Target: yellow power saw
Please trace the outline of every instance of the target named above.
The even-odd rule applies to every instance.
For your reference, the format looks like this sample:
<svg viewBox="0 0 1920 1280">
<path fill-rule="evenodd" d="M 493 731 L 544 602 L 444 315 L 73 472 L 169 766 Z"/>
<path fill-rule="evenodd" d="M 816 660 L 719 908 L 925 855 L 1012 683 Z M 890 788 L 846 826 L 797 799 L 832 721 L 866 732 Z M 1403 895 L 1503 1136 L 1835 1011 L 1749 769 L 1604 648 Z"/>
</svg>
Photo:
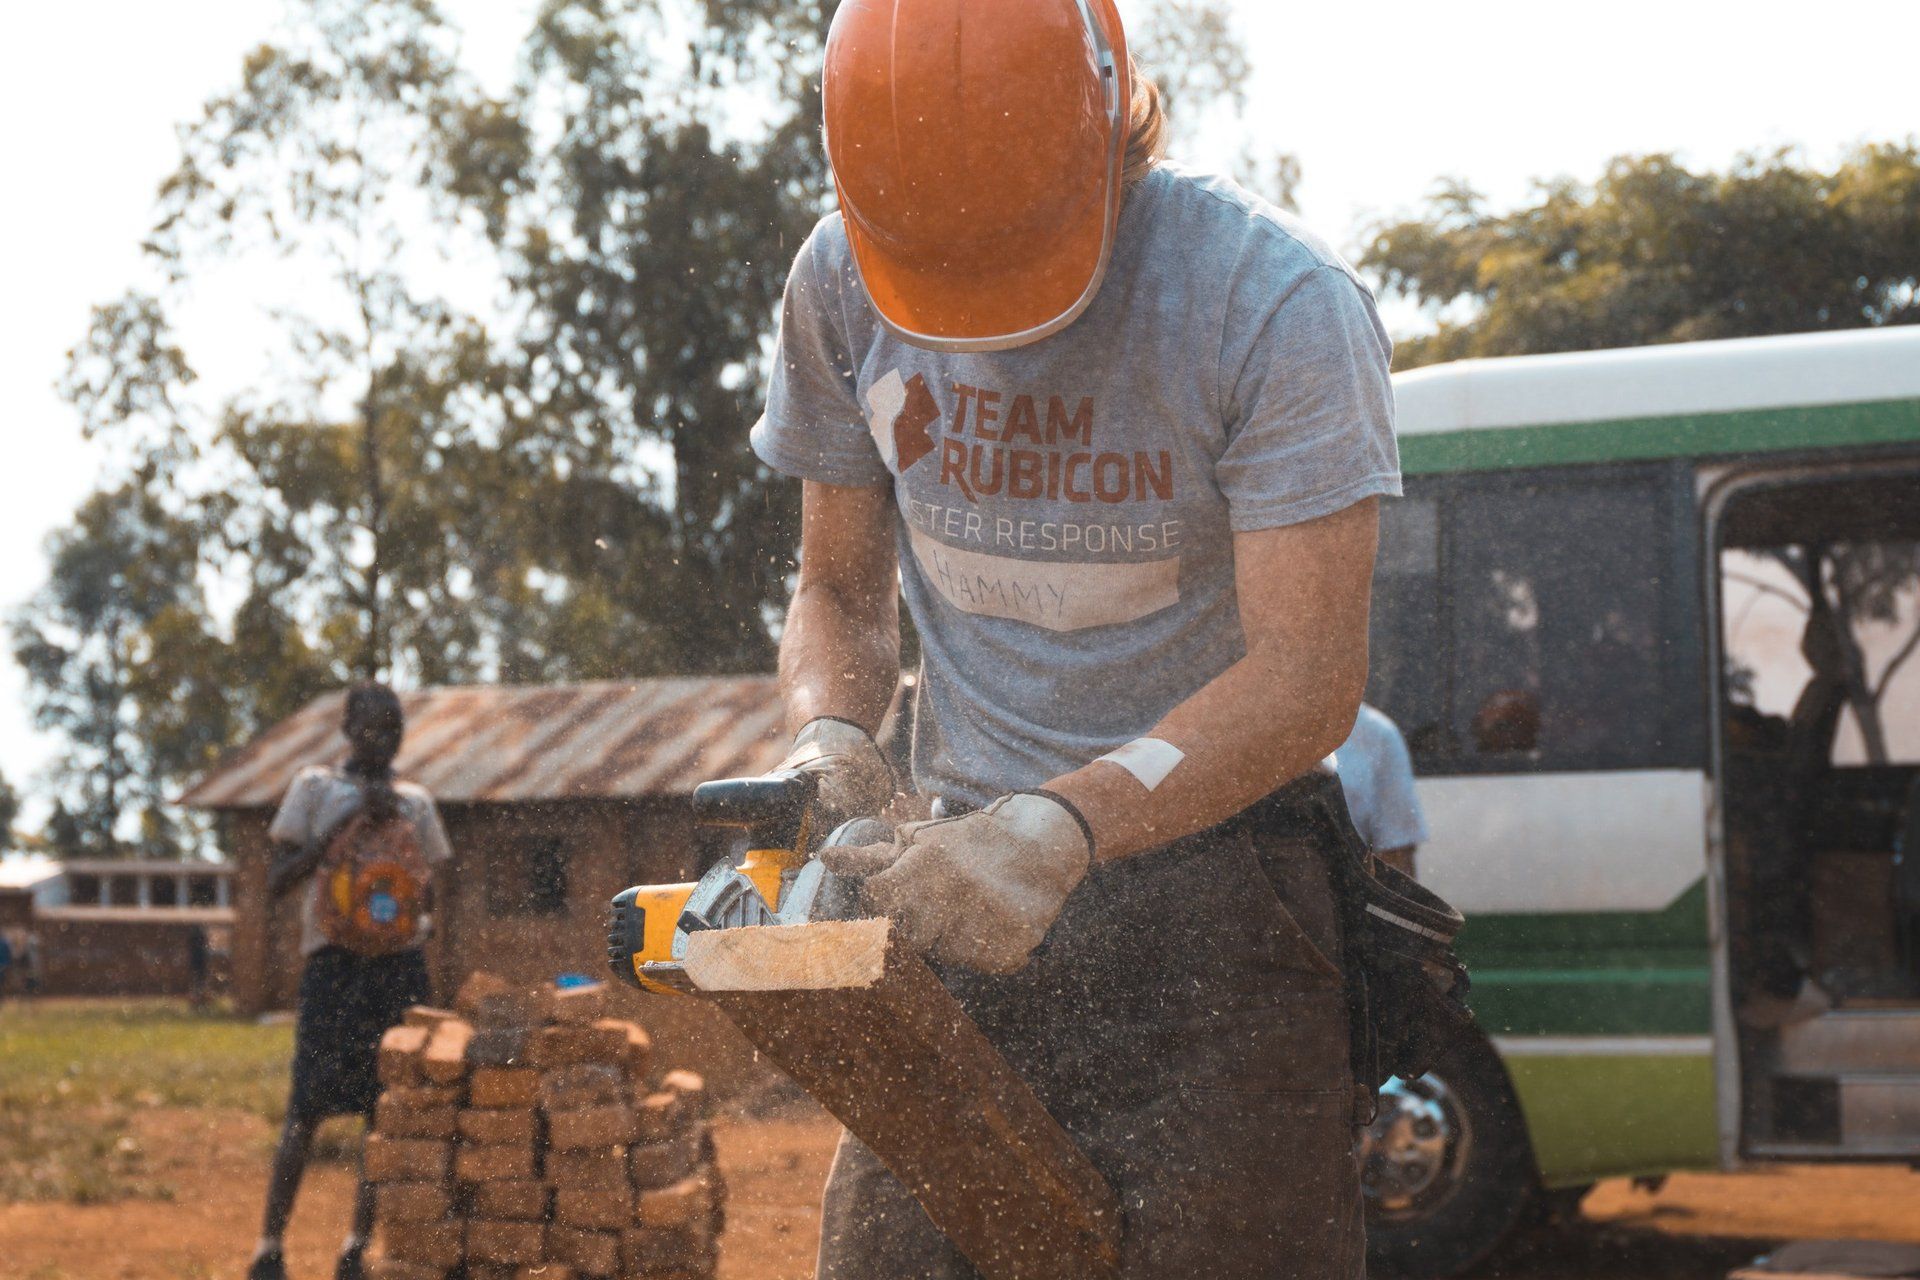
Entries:
<svg viewBox="0 0 1920 1280">
<path fill-rule="evenodd" d="M 819 848 L 887 843 L 894 837 L 891 827 L 876 818 L 855 818 L 816 843 L 819 817 L 814 774 L 792 771 L 756 777 L 709 782 L 695 789 L 692 812 L 697 825 L 744 831 L 746 850 L 737 864 L 722 858 L 693 883 L 631 887 L 613 899 L 608 936 L 609 966 L 621 980 L 653 992 L 683 993 L 691 990 L 682 965 L 689 935 L 704 930 L 787 925 L 864 917 L 858 885 L 831 874 L 816 857 Z"/>
</svg>

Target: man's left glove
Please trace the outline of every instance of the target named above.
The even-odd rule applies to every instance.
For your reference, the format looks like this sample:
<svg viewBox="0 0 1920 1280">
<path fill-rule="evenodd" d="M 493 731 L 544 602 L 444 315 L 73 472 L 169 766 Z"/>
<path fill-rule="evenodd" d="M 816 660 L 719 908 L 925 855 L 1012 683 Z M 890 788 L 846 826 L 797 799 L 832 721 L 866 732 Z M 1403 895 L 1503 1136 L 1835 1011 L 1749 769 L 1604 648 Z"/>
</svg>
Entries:
<svg viewBox="0 0 1920 1280">
<path fill-rule="evenodd" d="M 1087 873 L 1092 857 L 1092 838 L 1079 815 L 1057 800 L 1039 794 L 1019 794 L 999 799 L 985 809 L 964 816 L 902 826 L 891 845 L 823 849 L 819 857 L 834 874 L 862 880 L 868 906 L 890 918 L 913 948 L 938 960 L 982 972 L 1005 974 L 1020 970 L 1056 920 L 1067 899 Z"/>
<path fill-rule="evenodd" d="M 805 725 L 795 739 L 791 751 L 776 771 L 800 771 L 818 776 L 817 798 L 830 827 L 851 818 L 876 816 L 892 801 L 895 789 L 894 771 L 870 734 L 851 722 L 833 718 L 818 718 Z"/>
</svg>

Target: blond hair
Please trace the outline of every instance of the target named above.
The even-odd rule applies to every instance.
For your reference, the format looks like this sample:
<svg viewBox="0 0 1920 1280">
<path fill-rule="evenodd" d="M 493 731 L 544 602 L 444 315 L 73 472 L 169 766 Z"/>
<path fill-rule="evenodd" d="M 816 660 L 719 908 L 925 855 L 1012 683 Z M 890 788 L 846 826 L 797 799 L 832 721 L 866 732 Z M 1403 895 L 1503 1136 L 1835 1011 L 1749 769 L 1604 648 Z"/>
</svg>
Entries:
<svg viewBox="0 0 1920 1280">
<path fill-rule="evenodd" d="M 1123 184 L 1129 188 L 1146 177 L 1165 156 L 1168 139 L 1168 124 L 1161 91 L 1155 80 L 1130 59 L 1132 90 L 1130 109 L 1131 127 L 1123 167 Z"/>
</svg>

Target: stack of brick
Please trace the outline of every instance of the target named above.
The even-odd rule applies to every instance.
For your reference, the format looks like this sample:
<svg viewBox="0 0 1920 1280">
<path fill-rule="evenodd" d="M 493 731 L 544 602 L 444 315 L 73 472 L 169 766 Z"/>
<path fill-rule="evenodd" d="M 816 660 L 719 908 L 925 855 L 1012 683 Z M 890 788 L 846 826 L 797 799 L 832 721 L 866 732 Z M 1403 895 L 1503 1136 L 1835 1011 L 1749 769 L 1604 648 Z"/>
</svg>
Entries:
<svg viewBox="0 0 1920 1280">
<path fill-rule="evenodd" d="M 456 1014 L 420 1009 L 386 1035 L 381 1052 L 383 1092 L 368 1148 L 367 1174 L 376 1184 L 377 1219 L 385 1256 L 369 1271 L 374 1280 L 610 1280 L 712 1280 L 724 1210 L 700 1077 L 684 1070 L 653 1076 L 651 1041 L 636 1024 L 606 1017 L 604 987 L 520 989 L 478 974 L 462 988 Z"/>
</svg>

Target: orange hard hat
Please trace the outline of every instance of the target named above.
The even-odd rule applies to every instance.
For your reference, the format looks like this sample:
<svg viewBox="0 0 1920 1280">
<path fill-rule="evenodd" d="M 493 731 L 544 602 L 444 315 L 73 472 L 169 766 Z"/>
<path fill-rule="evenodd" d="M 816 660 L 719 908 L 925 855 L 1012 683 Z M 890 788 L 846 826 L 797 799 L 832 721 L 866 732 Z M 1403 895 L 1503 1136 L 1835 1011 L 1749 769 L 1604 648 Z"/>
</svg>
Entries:
<svg viewBox="0 0 1920 1280">
<path fill-rule="evenodd" d="M 1123 167 L 1130 126 L 1131 85 L 1124 31 L 1114 0 L 843 0 L 829 30 L 823 84 L 826 146 L 859 276 L 880 317 L 900 338 L 920 346 L 953 351 L 994 351 L 1032 343 L 1066 327 L 1092 302 L 1107 267 L 1119 215 Z"/>
</svg>

